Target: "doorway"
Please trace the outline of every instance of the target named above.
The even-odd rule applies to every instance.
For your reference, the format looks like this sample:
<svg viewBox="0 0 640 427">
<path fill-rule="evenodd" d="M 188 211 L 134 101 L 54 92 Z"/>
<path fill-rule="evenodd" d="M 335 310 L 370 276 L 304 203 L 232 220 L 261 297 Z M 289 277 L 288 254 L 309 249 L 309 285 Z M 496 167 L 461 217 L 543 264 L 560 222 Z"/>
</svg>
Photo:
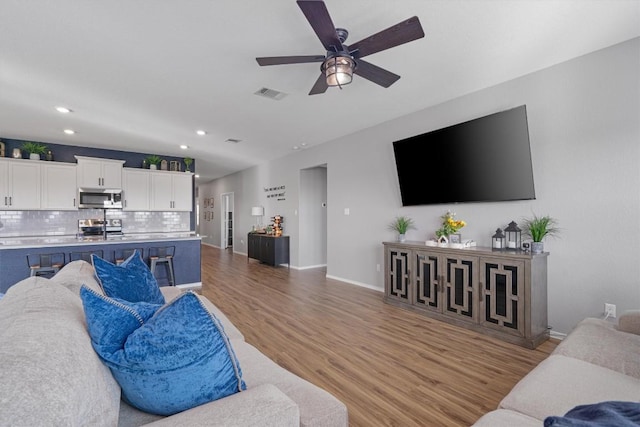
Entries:
<svg viewBox="0 0 640 427">
<path fill-rule="evenodd" d="M 234 192 L 229 193 L 223 193 L 221 196 L 221 219 L 222 217 L 221 226 L 221 249 L 233 248 L 233 240 L 234 232 L 233 234 L 234 214 Z"/>
<path fill-rule="evenodd" d="M 325 267 L 327 262 L 327 164 L 300 170 L 299 217 L 299 257 L 298 264 L 300 269 Z"/>
</svg>

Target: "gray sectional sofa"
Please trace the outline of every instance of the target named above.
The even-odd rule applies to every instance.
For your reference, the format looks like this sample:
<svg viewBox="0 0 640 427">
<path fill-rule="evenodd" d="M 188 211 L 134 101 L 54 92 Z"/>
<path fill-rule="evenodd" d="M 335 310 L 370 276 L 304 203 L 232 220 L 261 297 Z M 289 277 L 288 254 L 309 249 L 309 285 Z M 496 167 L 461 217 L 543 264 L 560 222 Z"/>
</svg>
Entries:
<svg viewBox="0 0 640 427">
<path fill-rule="evenodd" d="M 82 284 L 101 292 L 92 265 L 80 260 L 68 264 L 52 278 L 30 277 L 11 287 L 0 301 L 0 426 L 7 426 L 138 426 L 143 425 L 166 426 L 348 426 L 347 407 L 329 393 L 284 369 L 245 342 L 242 334 L 217 307 L 204 297 L 199 297 L 210 312 L 220 319 L 231 342 L 241 366 L 247 390 L 168 417 L 163 417 L 142 412 L 121 401 L 121 392 L 109 369 L 101 362 L 91 345 L 79 292 Z M 162 287 L 162 292 L 168 302 L 182 291 L 173 287 Z"/>
<path fill-rule="evenodd" d="M 499 404 L 499 408 L 481 417 L 473 426 L 478 427 L 540 427 L 547 416 L 563 416 L 574 407 L 609 401 L 623 401 L 640 402 L 640 310 L 626 313 L 620 317 L 617 325 L 602 319 L 588 318 L 580 322 L 568 336 L 559 344 L 551 355 L 521 380 Z"/>
</svg>

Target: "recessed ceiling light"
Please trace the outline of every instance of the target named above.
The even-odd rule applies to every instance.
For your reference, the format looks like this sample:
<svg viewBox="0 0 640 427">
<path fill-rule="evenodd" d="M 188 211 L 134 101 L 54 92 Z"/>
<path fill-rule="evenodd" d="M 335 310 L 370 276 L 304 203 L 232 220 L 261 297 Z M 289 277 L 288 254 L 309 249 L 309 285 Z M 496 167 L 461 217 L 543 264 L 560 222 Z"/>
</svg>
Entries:
<svg viewBox="0 0 640 427">
<path fill-rule="evenodd" d="M 57 109 L 56 110 L 61 113 L 69 113 L 73 111 L 68 108 L 60 106 L 59 106 L 55 108 Z"/>
<path fill-rule="evenodd" d="M 186 145 L 180 145 L 180 148 L 184 150 L 188 149 L 189 147 Z"/>
<path fill-rule="evenodd" d="M 300 144 L 302 147 L 306 146 L 307 144 L 308 143 L 304 142 Z"/>
<path fill-rule="evenodd" d="M 75 131 L 71 129 L 65 129 L 64 132 L 66 134 L 71 135 L 75 134 Z"/>
<path fill-rule="evenodd" d="M 293 146 L 292 149 L 294 150 L 298 150 L 301 148 L 298 146 Z"/>
<path fill-rule="evenodd" d="M 206 131 L 202 130 L 197 130 L 196 133 L 201 136 L 203 136 L 207 134 Z"/>
</svg>

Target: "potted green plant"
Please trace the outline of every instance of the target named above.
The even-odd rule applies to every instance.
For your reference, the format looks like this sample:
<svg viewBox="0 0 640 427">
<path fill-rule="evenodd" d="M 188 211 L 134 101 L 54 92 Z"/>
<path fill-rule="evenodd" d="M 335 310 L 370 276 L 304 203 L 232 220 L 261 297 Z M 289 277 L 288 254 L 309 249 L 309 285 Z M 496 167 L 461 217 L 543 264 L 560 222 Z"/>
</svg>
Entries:
<svg viewBox="0 0 640 427">
<path fill-rule="evenodd" d="M 406 232 L 410 229 L 416 229 L 411 218 L 403 216 L 398 216 L 388 225 L 389 229 L 398 232 L 398 241 L 404 242 L 406 238 Z"/>
<path fill-rule="evenodd" d="M 162 160 L 162 158 L 156 155 L 150 155 L 145 158 L 145 159 L 148 164 L 150 169 L 157 169 L 158 164 L 160 164 Z"/>
<path fill-rule="evenodd" d="M 542 216 L 538 216 L 534 214 L 533 217 L 524 219 L 524 234 L 532 239 L 531 249 L 532 253 L 542 253 L 544 250 L 543 239 L 546 237 L 553 237 L 559 235 L 559 229 L 557 226 L 557 221 L 548 215 Z"/>
<path fill-rule="evenodd" d="M 185 157 L 183 160 L 184 164 L 185 162 L 186 169 L 185 167 L 185 172 L 190 172 L 190 167 L 193 162 L 193 159 L 189 157 Z"/>
<path fill-rule="evenodd" d="M 46 154 L 48 149 L 46 145 L 40 143 L 34 142 L 26 142 L 22 144 L 21 149 L 24 153 L 25 152 L 29 153 L 29 158 L 33 160 L 40 160 L 40 156 Z"/>
</svg>

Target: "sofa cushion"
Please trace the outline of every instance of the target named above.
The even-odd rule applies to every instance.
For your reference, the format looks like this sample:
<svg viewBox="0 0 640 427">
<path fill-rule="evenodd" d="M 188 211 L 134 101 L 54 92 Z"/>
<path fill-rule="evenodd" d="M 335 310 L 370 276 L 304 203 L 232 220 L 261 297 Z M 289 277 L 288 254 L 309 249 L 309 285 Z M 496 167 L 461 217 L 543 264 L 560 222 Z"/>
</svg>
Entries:
<svg viewBox="0 0 640 427">
<path fill-rule="evenodd" d="M 133 302 L 138 302 L 142 301 L 154 304 L 165 304 L 165 300 L 160 290 L 157 282 L 153 274 L 143 260 L 139 252 L 136 249 L 133 254 L 120 265 L 116 265 L 97 256 L 98 255 L 92 254 L 92 263 L 101 286 L 107 296 Z"/>
<path fill-rule="evenodd" d="M 622 332 L 631 333 L 636 335 L 640 335 L 640 310 L 628 310 L 621 315 L 618 321 L 617 329 Z"/>
<path fill-rule="evenodd" d="M 629 375 L 640 380 L 640 336 L 616 330 L 614 324 L 600 319 L 588 318 L 580 322 L 574 329 L 556 348 L 553 354 L 562 355 L 582 360 Z"/>
<path fill-rule="evenodd" d="M 497 409 L 486 414 L 474 423 L 472 427 L 541 427 L 542 421 L 514 411 L 503 409 Z"/>
<path fill-rule="evenodd" d="M 612 400 L 640 401 L 640 380 L 603 367 L 580 360 L 560 355 L 551 355 L 521 380 L 516 385 L 500 403 L 500 408 L 514 410 L 538 419 L 543 420 L 548 416 L 561 416 L 576 406 Z"/>
<path fill-rule="evenodd" d="M 177 426 L 202 427 L 299 427 L 300 423 L 299 411 L 297 405 L 278 388 L 270 384 L 264 384 L 216 401 L 210 402 L 169 417 L 162 418 L 138 411 L 125 403 L 121 404 L 121 415 L 118 427 L 135 427 L 150 424 L 146 427 L 173 427 Z"/>
<path fill-rule="evenodd" d="M 10 426 L 113 426 L 117 423 L 120 400 L 120 388 L 105 365 L 101 361 L 93 349 L 86 328 L 81 300 L 76 294 L 54 281 L 39 277 L 31 277 L 11 286 L 0 303 L 0 403 L 0 424 Z"/>
<path fill-rule="evenodd" d="M 99 293 L 103 293 L 102 289 L 96 278 L 93 266 L 89 263 L 83 260 L 76 260 L 67 264 L 49 280 L 64 286 L 79 296 L 80 288 L 84 285 Z"/>
<path fill-rule="evenodd" d="M 197 296 L 191 292 L 184 293 L 149 316 L 153 308 L 147 304 L 130 304 L 104 296 L 83 288 L 81 293 L 90 333 L 95 349 L 107 365 L 122 388 L 123 397 L 133 406 L 147 412 L 162 415 L 170 415 L 234 393 L 246 389 L 240 367 L 228 338 L 218 320 L 204 308 Z"/>
<path fill-rule="evenodd" d="M 243 341 L 234 341 L 234 349 L 243 368 L 243 373 L 249 384 L 249 388 L 265 384 L 273 384 L 297 404 L 300 412 L 300 426 L 306 427 L 317 426 L 348 426 L 348 414 L 346 406 L 331 394 L 324 390 L 299 377 L 278 365 L 251 345 Z"/>
</svg>

